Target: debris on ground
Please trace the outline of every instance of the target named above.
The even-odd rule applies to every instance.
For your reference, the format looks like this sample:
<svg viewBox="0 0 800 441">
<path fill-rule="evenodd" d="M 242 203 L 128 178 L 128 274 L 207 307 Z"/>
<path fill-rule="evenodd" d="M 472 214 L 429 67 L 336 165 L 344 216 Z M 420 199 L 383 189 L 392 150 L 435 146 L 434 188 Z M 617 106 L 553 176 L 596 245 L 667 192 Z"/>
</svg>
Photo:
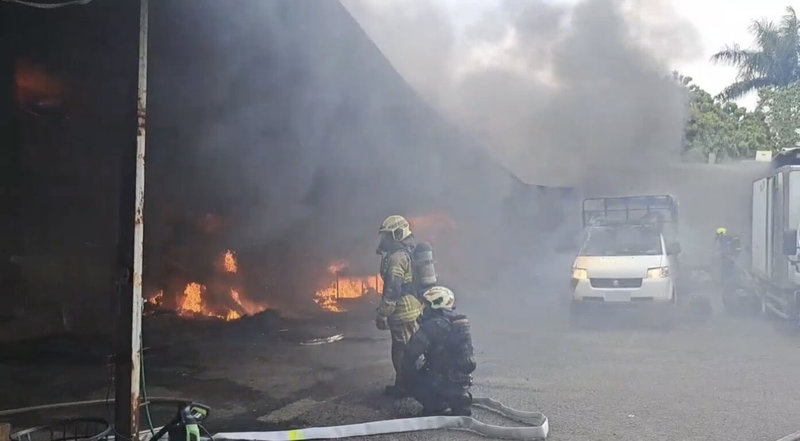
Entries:
<svg viewBox="0 0 800 441">
<path fill-rule="evenodd" d="M 303 341 L 299 344 L 305 346 L 312 345 L 319 345 L 323 344 L 332 343 L 344 339 L 343 334 L 337 334 L 327 337 L 314 338 Z"/>
</svg>

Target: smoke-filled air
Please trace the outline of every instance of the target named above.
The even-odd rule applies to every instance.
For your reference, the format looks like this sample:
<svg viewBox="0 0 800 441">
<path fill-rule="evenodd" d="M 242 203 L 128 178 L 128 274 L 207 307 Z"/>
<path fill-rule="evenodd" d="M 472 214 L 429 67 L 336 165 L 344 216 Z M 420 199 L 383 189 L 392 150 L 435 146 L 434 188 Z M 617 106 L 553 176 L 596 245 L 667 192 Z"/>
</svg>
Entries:
<svg viewBox="0 0 800 441">
<path fill-rule="evenodd" d="M 325 438 L 460 440 L 467 436 L 527 440 L 795 440 L 800 423 L 796 366 L 800 365 L 800 56 L 800 21 L 794 8 L 771 0 L 248 0 L 0 0 L 0 253 L 0 441 L 106 439 L 110 434 L 129 441 L 271 440 Z"/>
<path fill-rule="evenodd" d="M 442 3 L 421 1 L 372 1 L 344 0 L 344 4 L 403 76 L 433 105 L 449 119 L 470 131 L 489 151 L 525 179 L 539 184 L 576 185 L 609 172 L 608 165 L 678 159 L 687 113 L 687 91 L 672 79 L 666 63 L 698 55 L 694 28 L 671 11 L 668 2 L 628 2 L 609 0 L 590 0 L 570 3 L 550 1 L 500 1 L 469 23 L 453 23 Z"/>
</svg>

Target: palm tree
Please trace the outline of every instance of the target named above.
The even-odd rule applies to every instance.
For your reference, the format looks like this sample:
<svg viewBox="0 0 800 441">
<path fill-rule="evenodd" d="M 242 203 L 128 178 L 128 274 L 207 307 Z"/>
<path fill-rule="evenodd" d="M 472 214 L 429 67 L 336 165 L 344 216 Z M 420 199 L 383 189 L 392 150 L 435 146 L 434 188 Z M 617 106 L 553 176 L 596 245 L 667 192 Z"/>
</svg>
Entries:
<svg viewBox="0 0 800 441">
<path fill-rule="evenodd" d="M 800 67 L 799 63 L 800 43 L 800 22 L 792 6 L 786 8 L 787 14 L 783 17 L 779 27 L 770 20 L 760 20 L 754 21 L 750 28 L 755 37 L 758 49 L 752 50 L 743 49 L 737 45 L 729 46 L 712 56 L 712 61 L 731 65 L 739 67 L 736 81 L 725 89 L 719 96 L 726 99 L 736 99 L 753 90 L 771 86 L 785 86 L 800 80 Z"/>
</svg>

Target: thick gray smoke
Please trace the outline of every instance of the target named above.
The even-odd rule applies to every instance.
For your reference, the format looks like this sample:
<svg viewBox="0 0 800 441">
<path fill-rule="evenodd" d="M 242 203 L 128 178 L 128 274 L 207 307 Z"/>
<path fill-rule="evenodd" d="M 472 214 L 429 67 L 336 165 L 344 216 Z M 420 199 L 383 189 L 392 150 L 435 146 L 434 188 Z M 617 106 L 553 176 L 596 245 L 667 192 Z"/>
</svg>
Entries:
<svg viewBox="0 0 800 441">
<path fill-rule="evenodd" d="M 720 224 L 747 237 L 748 202 L 752 172 L 749 168 L 678 164 L 687 106 L 685 90 L 669 79 L 669 63 L 696 57 L 699 51 L 697 31 L 673 12 L 668 1 L 584 0 L 573 2 L 538 0 L 493 2 L 494 7 L 482 7 L 474 15 L 447 9 L 445 2 L 373 0 L 341 0 L 405 78 L 443 114 L 478 137 L 484 146 L 528 182 L 579 186 L 585 196 L 667 193 L 675 195 L 681 204 L 683 255 L 690 264 L 709 262 L 709 238 Z M 439 54 L 438 63 L 428 63 L 433 54 Z"/>
<path fill-rule="evenodd" d="M 587 0 L 571 8 L 544 1 L 502 1 L 495 9 L 482 12 L 461 34 L 455 34 L 449 16 L 427 1 L 367 4 L 346 2 L 347 7 L 362 23 L 367 35 L 338 2 L 238 0 L 170 0 L 154 4 L 151 19 L 150 123 L 148 232 L 150 280 L 177 271 L 192 280 L 203 277 L 211 255 L 229 247 L 239 251 L 244 273 L 259 275 L 246 292 L 275 299 L 310 298 L 329 263 L 344 257 L 359 276 L 376 273 L 376 226 L 384 216 L 400 212 L 410 216 L 444 212 L 456 218 L 463 240 L 458 255 L 473 261 L 443 261 L 461 270 L 447 281 L 460 283 L 488 266 L 499 266 L 537 248 L 536 226 L 523 219 L 512 228 L 506 211 L 508 194 L 528 191 L 493 156 L 533 183 L 577 185 L 612 173 L 606 165 L 667 158 L 679 151 L 685 105 L 682 90 L 668 79 L 668 70 L 645 49 L 654 29 L 668 29 L 642 21 L 642 45 L 632 40 L 624 5 L 610 0 Z M 225 225 L 216 236 L 188 233 L 186 224 L 167 219 L 171 212 L 197 218 L 208 212 L 222 216 Z M 174 248 L 184 253 L 170 259 L 163 256 Z M 395 64 L 402 78 L 383 55 Z"/>
<path fill-rule="evenodd" d="M 665 2 L 629 2 L 610 0 L 585 0 L 572 6 L 556 1 L 501 1 L 459 32 L 443 8 L 438 9 L 429 2 L 342 0 L 347 7 L 411 83 L 452 121 L 469 129 L 509 167 L 530 182 L 575 185 L 609 171 L 608 165 L 678 157 L 686 108 L 685 92 L 669 80 L 665 62 L 695 55 L 694 30 L 671 13 Z M 428 63 L 430 53 L 440 53 L 442 63 Z"/>
<path fill-rule="evenodd" d="M 411 216 L 443 211 L 474 222 L 495 222 L 503 198 L 515 178 L 427 106 L 402 80 L 340 3 L 297 0 L 276 2 L 257 0 L 171 0 L 154 4 L 151 20 L 150 118 L 148 234 L 151 259 L 148 273 L 153 277 L 183 270 L 190 281 L 202 277 L 210 255 L 230 247 L 238 251 L 243 263 L 257 266 L 244 272 L 264 274 L 263 281 L 248 292 L 265 291 L 271 297 L 310 297 L 332 260 L 350 259 L 352 272 L 361 275 L 376 273 L 377 226 L 384 216 L 398 212 Z M 187 224 L 166 218 L 170 212 L 200 218 L 205 212 L 220 215 L 227 225 L 217 236 L 192 235 Z M 165 251 L 182 247 L 183 254 L 166 263 Z"/>
</svg>

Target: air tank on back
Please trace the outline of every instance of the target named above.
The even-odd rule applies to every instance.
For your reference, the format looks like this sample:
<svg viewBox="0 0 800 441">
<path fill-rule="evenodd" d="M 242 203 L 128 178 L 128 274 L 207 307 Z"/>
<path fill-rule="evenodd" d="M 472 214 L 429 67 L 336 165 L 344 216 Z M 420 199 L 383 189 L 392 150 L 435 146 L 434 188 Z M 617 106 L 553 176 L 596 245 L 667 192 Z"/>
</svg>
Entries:
<svg viewBox="0 0 800 441">
<path fill-rule="evenodd" d="M 430 243 L 426 242 L 420 242 L 414 249 L 412 259 L 414 263 L 414 275 L 415 283 L 421 288 L 432 286 L 437 283 L 437 276 L 434 263 L 433 249 Z"/>
</svg>

